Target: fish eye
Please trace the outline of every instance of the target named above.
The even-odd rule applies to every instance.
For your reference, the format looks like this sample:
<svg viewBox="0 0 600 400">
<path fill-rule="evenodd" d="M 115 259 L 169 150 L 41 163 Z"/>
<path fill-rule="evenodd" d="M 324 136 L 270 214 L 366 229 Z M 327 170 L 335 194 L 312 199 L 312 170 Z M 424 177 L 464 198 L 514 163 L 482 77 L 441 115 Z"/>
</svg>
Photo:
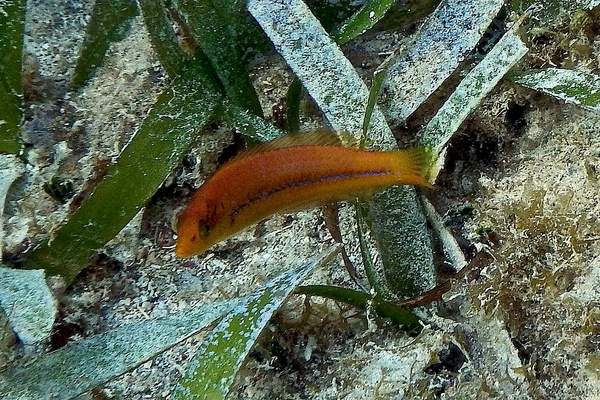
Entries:
<svg viewBox="0 0 600 400">
<path fill-rule="evenodd" d="M 200 220 L 198 223 L 198 227 L 200 235 L 204 236 L 209 234 L 211 227 L 208 223 L 208 222 L 204 220 Z"/>
</svg>

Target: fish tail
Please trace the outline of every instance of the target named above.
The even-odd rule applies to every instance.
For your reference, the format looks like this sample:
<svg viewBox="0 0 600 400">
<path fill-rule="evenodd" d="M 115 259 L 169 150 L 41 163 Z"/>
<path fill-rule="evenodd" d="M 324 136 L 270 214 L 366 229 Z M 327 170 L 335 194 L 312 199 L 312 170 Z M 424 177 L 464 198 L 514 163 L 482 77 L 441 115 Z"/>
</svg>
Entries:
<svg viewBox="0 0 600 400">
<path fill-rule="evenodd" d="M 436 154 L 433 148 L 428 146 L 417 147 L 395 151 L 397 156 L 401 182 L 403 184 L 407 184 L 424 186 L 429 188 L 433 188 L 432 182 L 437 159 Z"/>
</svg>

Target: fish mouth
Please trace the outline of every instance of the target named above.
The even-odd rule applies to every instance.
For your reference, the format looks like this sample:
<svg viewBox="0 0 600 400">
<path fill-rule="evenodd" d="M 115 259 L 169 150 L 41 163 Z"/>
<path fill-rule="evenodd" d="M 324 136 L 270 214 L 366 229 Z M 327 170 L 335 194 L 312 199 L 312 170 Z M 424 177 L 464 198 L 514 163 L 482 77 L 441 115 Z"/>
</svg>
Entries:
<svg viewBox="0 0 600 400">
<path fill-rule="evenodd" d="M 198 244 L 194 242 L 190 243 L 186 241 L 182 242 L 178 241 L 175 246 L 174 252 L 178 258 L 186 258 L 202 254 L 211 246 L 207 246 L 203 243 Z"/>
<path fill-rule="evenodd" d="M 196 253 L 190 250 L 190 249 L 183 245 L 179 243 L 177 243 L 174 251 L 175 255 L 180 258 L 186 258 L 196 254 Z"/>
</svg>

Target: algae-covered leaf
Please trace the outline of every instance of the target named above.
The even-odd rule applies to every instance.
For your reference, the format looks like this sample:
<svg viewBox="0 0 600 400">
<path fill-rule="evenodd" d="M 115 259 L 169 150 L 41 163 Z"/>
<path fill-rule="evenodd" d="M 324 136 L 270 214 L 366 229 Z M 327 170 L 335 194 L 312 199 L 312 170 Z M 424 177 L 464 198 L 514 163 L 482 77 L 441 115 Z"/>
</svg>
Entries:
<svg viewBox="0 0 600 400">
<path fill-rule="evenodd" d="M 206 304 L 162 318 L 142 321 L 138 323 L 124 325 L 105 333 L 89 337 L 68 345 L 51 353 L 42 355 L 21 365 L 14 365 L 3 371 L 0 377 L 0 397 L 5 400 L 20 399 L 52 399 L 56 400 L 71 399 L 132 369 L 204 329 L 230 311 L 241 299 L 235 299 L 229 301 Z"/>
<path fill-rule="evenodd" d="M 234 13 L 236 7 L 225 7 L 218 10 L 212 0 L 175 0 L 174 4 L 190 30 L 192 35 L 210 61 L 223 86 L 228 97 L 234 104 L 258 116 L 262 116 L 262 110 L 256 93 L 252 85 L 244 58 L 243 50 L 235 39 L 233 28 L 229 23 L 236 18 L 232 15 L 228 18 L 224 18 L 223 13 L 229 12 Z"/>
<path fill-rule="evenodd" d="M 458 273 L 467 263 L 464 254 L 452 232 L 446 227 L 441 217 L 437 212 L 432 204 L 426 198 L 422 198 L 422 203 L 426 214 L 431 225 L 432 230 L 440 243 L 446 258 Z"/>
<path fill-rule="evenodd" d="M 464 58 L 476 45 L 483 33 L 503 4 L 503 0 L 479 0 L 468 2 L 456 0 L 443 0 L 417 32 L 403 43 L 402 47 L 381 66 L 377 73 L 385 77 L 382 87 L 381 105 L 389 121 L 400 124 L 426 100 L 458 66 Z M 394 187 L 375 196 L 375 201 L 370 204 L 371 229 L 379 245 L 388 285 L 396 295 L 412 295 L 426 290 L 434 286 L 433 257 L 427 225 L 414 189 L 406 187 Z M 378 92 L 376 79 L 372 94 Z M 368 113 L 365 120 L 365 126 L 368 122 Z"/>
<path fill-rule="evenodd" d="M 149 33 L 152 44 L 156 52 L 161 64 L 169 76 L 174 77 L 181 67 L 184 61 L 190 57 L 182 48 L 173 28 L 173 23 L 169 17 L 163 0 L 138 0 L 144 21 L 147 29 Z"/>
<path fill-rule="evenodd" d="M 4 232 L 3 228 L 4 214 L 4 208 L 6 197 L 10 188 L 13 183 L 20 175 L 23 171 L 24 167 L 21 162 L 16 156 L 8 155 L 0 155 L 0 261 L 2 258 L 2 251 Z"/>
<path fill-rule="evenodd" d="M 201 129 L 210 123 L 215 109 L 220 100 L 219 89 L 206 69 L 210 67 L 195 60 L 184 67 L 169 89 L 162 93 L 132 140 L 125 148 L 106 176 L 95 189 L 93 193 L 69 219 L 67 223 L 55 232 L 50 242 L 44 243 L 25 258 L 24 268 L 44 268 L 49 275 L 62 275 L 67 282 L 71 281 L 97 251 L 116 235 L 139 211 L 181 159 L 184 153 L 197 138 Z"/>
<path fill-rule="evenodd" d="M 507 3 L 509 8 L 518 13 L 523 13 L 532 6 L 535 7 L 536 16 L 532 20 L 532 24 L 548 28 L 550 24 L 559 22 L 570 14 L 572 14 L 578 10 L 591 9 L 600 5 L 600 0 L 571 0 L 567 1 L 563 0 L 509 0 Z"/>
<path fill-rule="evenodd" d="M 229 127 L 234 129 L 242 135 L 245 139 L 251 143 L 257 144 L 272 140 L 282 135 L 283 132 L 265 120 L 233 104 L 229 101 L 224 101 L 222 110 L 219 113 Z"/>
<path fill-rule="evenodd" d="M 359 35 L 365 32 L 376 24 L 394 4 L 395 0 L 367 0 L 363 6 L 354 14 L 338 26 L 334 31 L 332 35 L 339 44 L 345 43 L 353 39 Z"/>
<path fill-rule="evenodd" d="M 330 261 L 337 253 L 337 247 L 333 247 L 305 262 L 300 266 L 277 277 L 266 284 L 258 291 L 249 296 L 221 321 L 204 341 L 199 351 L 181 380 L 174 394 L 174 398 L 183 400 L 198 399 L 217 400 L 225 398 L 235 377 L 243 362 L 258 336 L 270 319 L 272 315 L 300 282 L 314 269 Z"/>
<path fill-rule="evenodd" d="M 440 0 L 411 0 L 409 1 L 397 1 L 387 13 L 383 19 L 378 23 L 376 29 L 383 30 L 391 30 L 401 28 L 417 22 L 433 12 L 440 2 Z"/>
<path fill-rule="evenodd" d="M 315 101 L 334 130 L 347 132 L 357 135 L 361 133 L 363 120 L 369 95 L 369 91 L 350 62 L 344 55 L 333 39 L 329 36 L 307 6 L 301 0 L 287 0 L 275 3 L 267 0 L 249 0 L 248 9 L 261 26 L 309 94 Z M 396 147 L 396 142 L 381 112 L 375 107 L 369 137 L 376 146 L 387 149 Z"/>
<path fill-rule="evenodd" d="M 387 93 L 397 97 L 393 103 L 397 110 L 387 109 L 392 119 L 403 120 L 427 98 L 457 66 L 464 54 L 474 46 L 482 33 L 477 30 L 463 32 L 462 25 L 474 17 L 469 13 L 462 15 L 460 11 L 467 5 L 444 1 L 415 38 L 412 46 L 402 56 L 385 62 L 393 65 L 385 71 L 391 77 L 386 81 Z M 414 193 L 406 188 L 398 187 L 377 195 L 376 200 L 371 206 L 372 230 L 381 246 L 381 252 L 388 284 L 395 293 L 409 294 L 425 290 L 433 285 L 433 275 L 426 281 L 427 276 L 409 265 L 426 265 L 433 262 L 424 248 L 430 247 L 425 221 L 416 200 Z M 451 97 L 455 100 L 446 103 L 447 110 L 441 110 L 422 136 L 420 144 L 434 147 L 439 154 L 446 142 L 465 118 L 508 70 L 527 50 L 513 32 L 500 45 L 494 48 L 486 62 L 475 68 L 470 79 L 465 79 Z M 485 16 L 466 25 L 485 27 L 499 8 L 498 2 L 474 2 L 466 7 L 479 6 L 475 15 Z M 451 51 L 443 52 L 445 57 L 449 55 L 448 63 L 439 69 L 432 70 L 429 63 L 419 63 L 427 59 L 426 55 L 438 57 L 435 50 L 439 46 L 450 46 Z M 397 218 L 390 218 L 393 198 L 391 193 L 395 193 L 402 207 L 397 207 Z M 448 43 L 439 43 L 431 40 L 436 37 L 445 37 Z M 416 83 L 415 90 L 408 90 L 407 82 Z M 453 26 L 438 24 L 440 18 Z M 439 127 L 440 132 L 434 133 L 433 126 Z M 415 68 L 424 74 L 414 74 Z M 428 50 L 424 53 L 418 53 L 418 49 Z M 419 76 L 425 84 L 414 78 Z M 462 40 L 450 40 L 455 36 Z M 436 119 L 443 115 L 446 119 Z M 414 251 L 421 247 L 423 251 Z M 444 25 L 444 32 L 440 31 Z"/>
<path fill-rule="evenodd" d="M 286 123 L 286 128 L 288 133 L 294 133 L 299 131 L 300 125 L 300 104 L 302 89 L 302 85 L 299 79 L 295 78 L 290 85 L 287 92 L 286 97 L 287 116 Z"/>
<path fill-rule="evenodd" d="M 349 18 L 359 10 L 361 5 L 365 1 L 339 1 L 307 0 L 303 2 L 309 7 L 312 14 L 316 17 L 327 32 L 332 32 L 342 23 Z"/>
<path fill-rule="evenodd" d="M 416 33 L 405 41 L 397 53 L 391 56 L 392 60 L 386 61 L 389 65 L 380 102 L 389 121 L 394 124 L 400 124 L 428 99 L 431 94 L 455 71 L 459 64 L 476 45 L 492 20 L 503 4 L 504 0 L 476 0 L 472 1 L 454 0 L 444 0 Z"/>
<path fill-rule="evenodd" d="M 137 14 L 137 4 L 135 0 L 96 0 L 94 6 L 80 55 L 77 61 L 72 82 L 72 87 L 77 88 L 83 86 L 86 82 L 94 73 L 97 68 L 101 66 L 107 51 L 111 43 L 121 40 L 125 37 L 131 25 L 132 20 Z"/>
<path fill-rule="evenodd" d="M 396 298 L 412 295 L 428 290 L 435 285 L 435 276 L 431 240 L 426 220 L 419 203 L 416 190 L 408 186 L 393 186 L 385 191 L 375 194 L 373 201 L 369 202 L 369 216 L 368 220 L 374 238 L 376 239 L 384 268 L 384 272 L 387 285 Z"/>
<path fill-rule="evenodd" d="M 367 204 L 360 200 L 355 203 L 357 230 L 357 234 L 359 241 L 359 246 L 366 276 L 372 288 L 383 298 L 393 298 L 394 296 L 383 276 L 378 271 L 371 252 L 366 234 L 366 221 L 369 209 Z"/>
<path fill-rule="evenodd" d="M 370 306 L 381 318 L 388 318 L 403 329 L 410 332 L 418 333 L 422 327 L 419 317 L 409 309 L 384 300 L 377 294 L 374 298 L 371 294 L 351 289 L 333 286 L 317 285 L 310 285 L 308 286 L 301 286 L 296 289 L 295 293 L 308 295 L 325 297 L 340 302 L 345 303 L 364 311 Z"/>
<path fill-rule="evenodd" d="M 39 342 L 49 337 L 53 326 L 57 310 L 55 301 L 46 283 L 44 271 L 40 270 L 18 270 L 4 267 L 0 265 L 0 304 L 9 321 L 12 328 L 23 343 L 32 344 Z"/>
<path fill-rule="evenodd" d="M 541 70 L 533 70 L 516 73 L 510 79 L 521 85 L 539 92 L 547 94 L 571 104 L 575 104 L 593 111 L 600 112 L 600 76 L 595 74 L 580 71 L 552 68 Z"/>
<path fill-rule="evenodd" d="M 369 91 L 369 95 L 367 105 L 364 116 L 362 127 L 362 134 L 365 139 L 369 128 L 373 111 L 377 103 L 378 98 L 381 91 L 382 86 L 386 76 L 386 69 L 379 67 L 374 73 L 372 81 L 372 85 Z M 365 141 L 363 140 L 361 143 Z"/>
<path fill-rule="evenodd" d="M 485 57 L 464 79 L 428 124 L 420 135 L 419 145 L 432 146 L 439 155 L 449 140 L 469 114 L 473 112 L 483 99 L 496 85 L 505 74 L 527 53 L 528 49 L 518 36 L 516 31 L 518 26 L 513 26 L 500 40 Z"/>
<path fill-rule="evenodd" d="M 0 2 L 0 153 L 16 154 L 20 147 L 20 127 L 22 116 L 22 84 L 21 73 L 23 38 L 23 27 L 25 16 L 25 0 L 8 0 Z"/>
<path fill-rule="evenodd" d="M 248 12 L 246 8 L 246 4 L 247 0 L 230 0 L 226 1 L 219 1 L 216 10 L 226 24 L 231 33 L 231 38 L 237 42 L 244 51 L 243 59 L 250 60 L 254 59 L 257 55 L 267 53 L 273 49 L 268 39 L 260 27 Z"/>
</svg>

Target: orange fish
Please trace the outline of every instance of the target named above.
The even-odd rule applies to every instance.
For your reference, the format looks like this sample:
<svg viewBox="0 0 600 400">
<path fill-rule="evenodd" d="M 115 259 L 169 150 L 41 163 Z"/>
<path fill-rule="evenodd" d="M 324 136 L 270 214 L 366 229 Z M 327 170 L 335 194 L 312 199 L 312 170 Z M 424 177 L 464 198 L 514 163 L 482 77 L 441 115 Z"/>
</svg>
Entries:
<svg viewBox="0 0 600 400">
<path fill-rule="evenodd" d="M 432 152 L 424 147 L 394 151 L 368 151 L 342 145 L 339 136 L 333 134 L 312 133 L 289 135 L 258 146 L 243 153 L 224 164 L 197 190 L 187 208 L 179 215 L 176 228 L 178 236 L 175 251 L 176 255 L 183 258 L 202 253 L 215 244 L 243 229 L 279 212 L 303 209 L 350 199 L 393 185 L 405 184 L 431 186 L 427 179 L 433 159 Z"/>
</svg>

